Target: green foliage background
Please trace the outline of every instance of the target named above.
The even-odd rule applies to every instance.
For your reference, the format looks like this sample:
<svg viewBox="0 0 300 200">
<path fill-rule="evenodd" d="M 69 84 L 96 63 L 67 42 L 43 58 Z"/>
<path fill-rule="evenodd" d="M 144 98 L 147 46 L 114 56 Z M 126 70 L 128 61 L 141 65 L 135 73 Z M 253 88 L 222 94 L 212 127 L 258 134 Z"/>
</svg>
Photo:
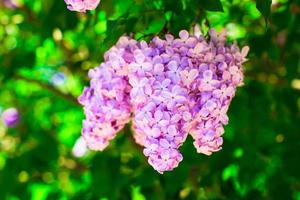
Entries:
<svg viewBox="0 0 300 200">
<path fill-rule="evenodd" d="M 300 34 L 300 1 L 276 0 L 220 0 L 103 0 L 95 11 L 80 13 L 68 11 L 63 0 L 18 0 L 20 6 L 15 9 L 6 8 L 1 0 L 0 5 L 0 107 L 4 109 L 13 106 L 21 111 L 21 121 L 16 128 L 8 129 L 0 124 L 0 200 L 31 199 L 35 200 L 54 199 L 76 199 L 80 200 L 101 199 L 166 200 L 185 199 L 284 199 L 300 199 Z M 104 152 L 89 152 L 84 158 L 75 158 L 71 151 L 76 140 L 80 135 L 83 114 L 82 109 L 76 102 L 76 98 L 81 92 L 83 86 L 88 84 L 87 70 L 96 66 L 103 60 L 103 53 L 124 33 L 133 34 L 135 38 L 148 40 L 155 35 L 162 35 L 167 32 L 177 34 L 180 29 L 189 29 L 198 22 L 205 34 L 209 26 L 218 29 L 228 28 L 229 40 L 237 40 L 240 45 L 250 45 L 249 61 L 245 65 L 245 86 L 239 89 L 229 111 L 230 124 L 226 126 L 223 149 L 209 157 L 197 154 L 190 137 L 182 148 L 184 159 L 176 170 L 160 175 L 148 165 L 140 147 L 134 144 L 128 127 L 118 136 Z M 52 77 L 58 72 L 65 74 L 65 81 L 58 85 L 53 84 Z"/>
</svg>

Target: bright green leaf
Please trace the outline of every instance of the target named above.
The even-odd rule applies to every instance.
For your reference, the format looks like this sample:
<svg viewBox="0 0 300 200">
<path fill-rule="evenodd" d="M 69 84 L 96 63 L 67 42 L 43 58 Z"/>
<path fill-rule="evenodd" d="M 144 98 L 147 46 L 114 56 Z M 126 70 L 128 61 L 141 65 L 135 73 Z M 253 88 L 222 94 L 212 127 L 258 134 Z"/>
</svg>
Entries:
<svg viewBox="0 0 300 200">
<path fill-rule="evenodd" d="M 139 187 L 132 187 L 131 193 L 132 197 L 132 200 L 146 200 L 146 199 L 142 193 L 141 192 L 141 188 Z"/>
<path fill-rule="evenodd" d="M 222 179 L 225 181 L 229 179 L 230 178 L 237 177 L 239 169 L 239 166 L 234 164 L 229 165 L 227 168 L 225 168 L 222 175 Z"/>
</svg>

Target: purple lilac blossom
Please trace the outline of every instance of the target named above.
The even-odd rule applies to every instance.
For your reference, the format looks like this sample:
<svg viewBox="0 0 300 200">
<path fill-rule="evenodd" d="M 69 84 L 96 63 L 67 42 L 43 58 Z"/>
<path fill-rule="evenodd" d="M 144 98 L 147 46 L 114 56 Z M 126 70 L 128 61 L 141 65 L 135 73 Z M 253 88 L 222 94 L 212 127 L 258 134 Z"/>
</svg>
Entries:
<svg viewBox="0 0 300 200">
<path fill-rule="evenodd" d="M 219 34 L 213 30 L 209 31 L 210 40 L 198 33 L 192 36 L 184 30 L 179 33 L 179 39 L 167 33 L 165 40 L 157 37 L 153 38 L 149 44 L 144 41 L 139 42 L 125 36 L 121 37 L 115 46 L 105 53 L 104 57 L 105 61 L 97 68 L 90 70 L 91 86 L 85 89 L 79 100 L 84 107 L 86 118 L 83 124 L 83 136 L 87 142 L 88 148 L 102 151 L 132 117 L 132 128 L 136 142 L 144 147 L 143 154 L 148 157 L 149 164 L 160 173 L 173 170 L 183 159 L 179 149 L 189 134 L 193 137 L 195 147 L 198 153 L 209 155 L 220 150 L 223 142 L 222 135 L 224 131 L 223 126 L 228 123 L 227 110 L 238 86 L 243 85 L 243 76 L 242 65 L 250 48 L 244 47 L 241 51 L 236 44 L 226 45 L 225 31 Z"/>
<path fill-rule="evenodd" d="M 100 2 L 100 0 L 64 0 L 67 5 L 67 8 L 72 11 L 82 12 L 86 12 L 86 10 L 93 10 L 97 7 Z"/>
<path fill-rule="evenodd" d="M 4 110 L 1 117 L 4 124 L 8 127 L 12 127 L 16 126 L 17 122 L 18 124 L 19 118 L 19 113 L 17 109 L 15 108 L 9 108 L 5 110 Z"/>
<path fill-rule="evenodd" d="M 54 73 L 50 80 L 51 83 L 55 86 L 61 86 L 65 84 L 67 79 L 66 75 L 64 74 L 66 73 L 61 72 L 58 72 Z"/>
</svg>

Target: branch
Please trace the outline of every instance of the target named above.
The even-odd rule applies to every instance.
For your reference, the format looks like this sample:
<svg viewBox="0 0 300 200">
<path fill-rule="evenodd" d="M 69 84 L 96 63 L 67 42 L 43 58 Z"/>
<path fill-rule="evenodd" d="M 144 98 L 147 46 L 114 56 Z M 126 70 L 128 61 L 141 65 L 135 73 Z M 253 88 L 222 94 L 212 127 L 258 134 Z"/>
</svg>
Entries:
<svg viewBox="0 0 300 200">
<path fill-rule="evenodd" d="M 64 93 L 59 90 L 51 85 L 38 80 L 28 78 L 21 75 L 16 75 L 15 78 L 21 80 L 23 80 L 27 82 L 36 84 L 40 86 L 41 88 L 45 89 L 62 98 L 69 101 L 70 102 L 78 106 L 79 104 L 77 100 L 73 95 Z"/>
</svg>

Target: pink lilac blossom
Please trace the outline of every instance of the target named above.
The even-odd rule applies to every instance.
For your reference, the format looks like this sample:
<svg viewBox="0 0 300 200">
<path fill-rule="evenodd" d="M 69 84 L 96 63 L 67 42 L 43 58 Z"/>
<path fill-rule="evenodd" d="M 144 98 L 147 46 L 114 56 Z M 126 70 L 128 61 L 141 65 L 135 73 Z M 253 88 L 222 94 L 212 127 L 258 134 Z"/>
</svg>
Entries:
<svg viewBox="0 0 300 200">
<path fill-rule="evenodd" d="M 155 36 L 148 44 L 144 41 L 136 41 L 129 37 L 122 36 L 114 47 L 105 53 L 103 63 L 98 67 L 89 71 L 89 75 L 92 84 L 84 90 L 78 101 L 84 106 L 86 119 L 83 123 L 83 137 L 86 141 L 89 148 L 96 150 L 103 150 L 122 128 L 131 120 L 136 142 L 144 147 L 143 152 L 151 166 L 160 173 L 174 169 L 183 159 L 179 149 L 189 134 L 193 137 L 195 147 L 198 153 L 209 155 L 220 150 L 223 142 L 222 135 L 224 131 L 223 126 L 228 123 L 227 110 L 238 86 L 242 85 L 243 77 L 242 65 L 250 48 L 245 47 L 240 50 L 236 43 L 229 45 L 225 44 L 226 39 L 225 32 L 218 34 L 215 30 L 210 30 L 208 39 L 200 34 L 191 35 L 184 30 L 179 33 L 179 39 L 167 33 L 164 40 Z"/>
<path fill-rule="evenodd" d="M 9 108 L 5 110 L 4 110 L 1 117 L 4 124 L 8 127 L 12 127 L 16 126 L 19 121 L 19 113 L 17 109 L 15 108 Z"/>
<path fill-rule="evenodd" d="M 3 3 L 5 7 L 12 9 L 16 9 L 18 7 L 18 3 L 14 0 L 4 0 Z M 1 2 L 0 4 L 1 6 Z"/>
<path fill-rule="evenodd" d="M 86 12 L 86 10 L 93 10 L 97 7 L 100 2 L 100 0 L 64 0 L 67 5 L 67 8 L 72 11 L 82 12 Z"/>
</svg>

